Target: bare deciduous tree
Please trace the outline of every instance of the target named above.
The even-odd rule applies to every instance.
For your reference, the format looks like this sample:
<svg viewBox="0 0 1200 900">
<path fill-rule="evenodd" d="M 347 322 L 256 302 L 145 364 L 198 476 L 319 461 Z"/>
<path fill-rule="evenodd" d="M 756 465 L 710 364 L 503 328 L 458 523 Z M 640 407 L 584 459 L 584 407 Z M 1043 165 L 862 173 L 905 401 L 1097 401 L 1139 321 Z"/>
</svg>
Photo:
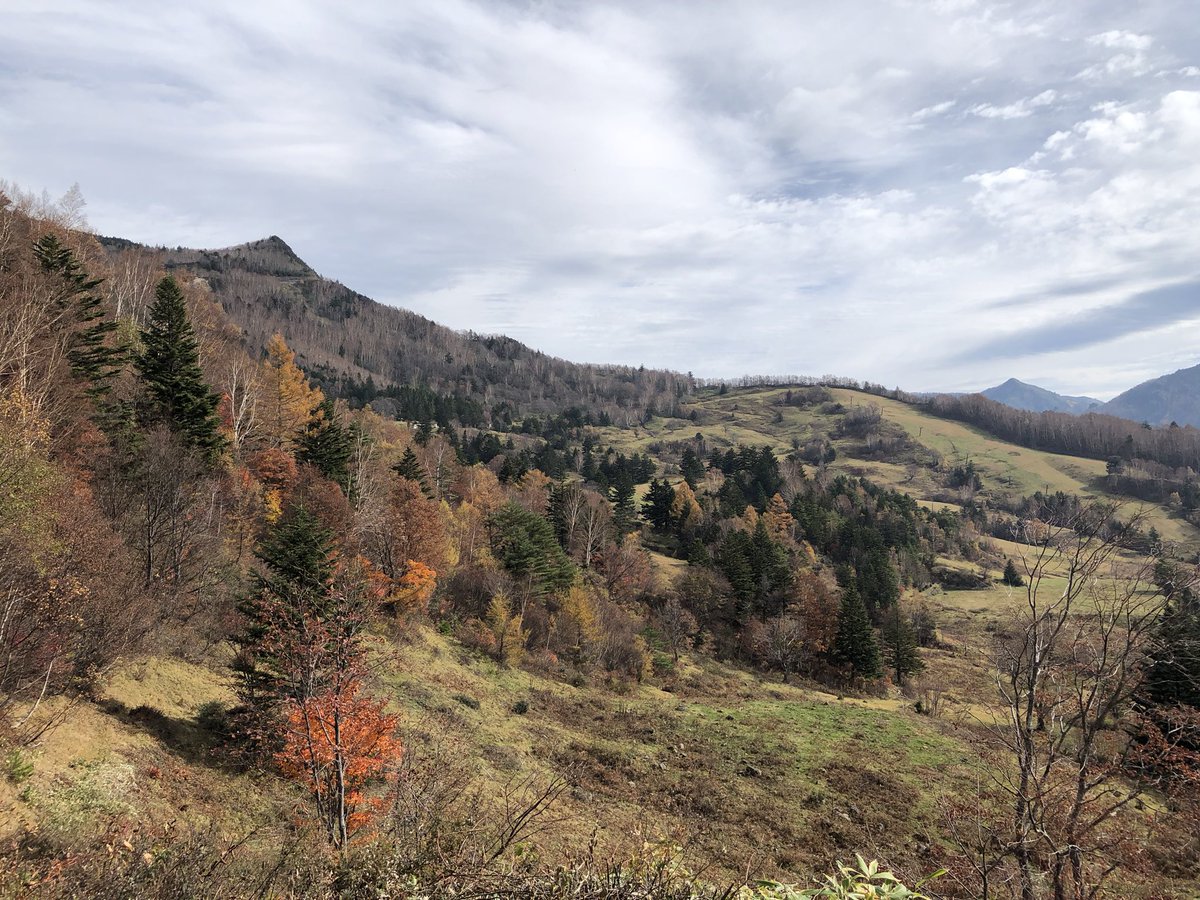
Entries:
<svg viewBox="0 0 1200 900">
<path fill-rule="evenodd" d="M 978 860 L 983 847 L 988 857 L 977 868 L 986 898 L 998 883 L 1008 885 L 1023 900 L 1052 896 L 1058 900 L 1098 897 L 1105 881 L 1122 862 L 1122 844 L 1129 836 L 1119 817 L 1137 799 L 1146 785 L 1123 778 L 1134 741 L 1121 724 L 1142 684 L 1143 666 L 1164 601 L 1149 579 L 1153 564 L 1121 555 L 1122 530 L 1112 528 L 1115 510 L 1096 503 L 1057 524 L 1036 523 L 1027 536 L 1029 550 L 1022 561 L 1027 578 L 1021 602 L 995 639 L 994 662 L 1001 717 L 991 730 L 997 752 L 991 759 L 992 796 L 1010 810 L 1007 818 L 991 819 L 985 838 L 972 842 Z"/>
</svg>

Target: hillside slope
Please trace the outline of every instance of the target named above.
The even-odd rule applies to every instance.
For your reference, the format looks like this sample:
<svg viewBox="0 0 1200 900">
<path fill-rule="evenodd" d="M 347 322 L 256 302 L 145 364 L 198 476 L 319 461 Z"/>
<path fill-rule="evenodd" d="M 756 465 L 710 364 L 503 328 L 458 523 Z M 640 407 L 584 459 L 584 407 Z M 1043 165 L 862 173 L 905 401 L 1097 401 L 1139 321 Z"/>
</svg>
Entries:
<svg viewBox="0 0 1200 900">
<path fill-rule="evenodd" d="M 277 236 L 220 250 L 172 249 L 149 250 L 121 239 L 100 238 L 113 256 L 151 253 L 156 263 L 170 270 L 186 270 L 204 278 L 232 321 L 242 329 L 253 353 L 261 350 L 274 332 L 284 333 L 302 365 L 326 388 L 336 393 L 347 388 L 345 381 L 364 382 L 369 378 L 375 388 L 416 384 L 443 395 L 467 396 L 483 405 L 487 415 L 501 419 L 578 407 L 622 425 L 640 420 L 648 408 L 670 410 L 694 389 L 691 377 L 675 373 L 634 367 L 578 364 L 551 357 L 506 337 L 457 332 L 410 311 L 381 304 L 315 272 Z"/>
<path fill-rule="evenodd" d="M 1155 425 L 1164 425 L 1172 422 L 1200 427 L 1200 365 L 1196 365 L 1142 383 L 1126 391 L 1104 405 L 1101 410 L 1105 413 Z"/>
<path fill-rule="evenodd" d="M 842 388 L 828 389 L 829 403 L 800 407 L 782 404 L 787 388 L 760 388 L 732 391 L 722 396 L 708 391 L 685 403 L 684 418 L 657 418 L 633 430 L 612 428 L 602 430 L 603 440 L 621 450 L 650 452 L 667 466 L 681 445 L 701 434 L 708 448 L 737 445 L 769 445 L 781 456 L 812 443 L 829 444 L 837 454 L 828 467 L 906 491 L 922 501 L 959 503 L 961 499 L 944 485 L 947 470 L 971 461 L 981 478 L 981 495 L 992 500 L 1011 500 L 1041 491 L 1096 497 L 1106 469 L 1103 461 L 1028 448 L 996 437 L 974 426 L 936 416 L 919 406 Z M 1159 505 L 1132 503 L 1128 513 L 1136 507 L 1165 539 L 1189 547 L 1200 547 L 1200 530 L 1169 510 Z M 847 432 L 843 420 L 848 411 L 876 407 L 892 436 L 874 446 Z"/>
<path fill-rule="evenodd" d="M 969 790 L 977 756 L 961 723 L 916 715 L 908 701 L 839 699 L 830 693 L 769 682 L 698 656 L 685 658 L 666 675 L 617 695 L 600 683 L 570 684 L 531 672 L 504 668 L 428 628 L 408 632 L 399 652 L 391 652 L 377 688 L 401 719 L 407 770 L 451 795 L 441 801 L 461 811 L 497 817 L 504 786 L 512 788 L 511 802 L 567 773 L 572 783 L 531 838 L 538 852 L 557 860 L 595 844 L 600 853 L 626 859 L 659 842 L 684 845 L 684 861 L 718 883 L 737 883 L 747 870 L 801 881 L 866 847 L 914 877 L 930 872 L 929 854 L 945 852 L 936 841 L 942 826 L 932 792 Z M 236 771 L 214 754 L 203 705 L 230 702 L 229 676 L 221 661 L 150 657 L 132 661 L 105 684 L 100 703 L 84 703 L 28 757 L 32 768 L 18 790 L 0 778 L 0 839 L 26 823 L 83 822 L 101 807 L 198 830 L 213 825 L 232 839 L 253 833 L 255 843 L 286 845 L 295 796 L 286 784 Z M 864 798 L 883 791 L 895 802 L 875 805 Z"/>
</svg>

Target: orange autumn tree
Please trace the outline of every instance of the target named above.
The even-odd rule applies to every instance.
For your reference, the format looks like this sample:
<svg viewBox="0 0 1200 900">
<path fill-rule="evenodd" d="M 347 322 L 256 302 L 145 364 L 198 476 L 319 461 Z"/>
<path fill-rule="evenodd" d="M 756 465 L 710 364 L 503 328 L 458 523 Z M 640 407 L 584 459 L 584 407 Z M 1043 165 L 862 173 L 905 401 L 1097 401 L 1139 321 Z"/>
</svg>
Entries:
<svg viewBox="0 0 1200 900">
<path fill-rule="evenodd" d="M 384 702 L 359 696 L 360 677 L 353 672 L 325 693 L 289 703 L 283 747 L 275 756 L 281 771 L 307 788 L 331 844 L 338 849 L 345 848 L 355 835 L 370 825 L 379 811 L 380 800 L 367 797 L 365 790 L 372 781 L 388 781 L 395 778 L 403 746 L 395 735 L 397 718 L 386 712 Z"/>
<path fill-rule="evenodd" d="M 375 523 L 368 529 L 367 542 L 373 557 L 387 576 L 395 580 L 400 580 L 414 561 L 419 562 L 436 572 L 445 570 L 450 560 L 450 540 L 443 514 L 438 504 L 424 496 L 418 483 L 409 478 L 394 478 L 393 486 Z"/>
<path fill-rule="evenodd" d="M 265 568 L 255 576 L 255 589 L 240 604 L 244 630 L 235 638 L 240 648 L 233 667 L 239 676 L 238 691 L 243 703 L 239 729 L 262 747 L 274 749 L 273 757 L 284 774 L 304 785 L 331 844 L 340 849 L 372 819 L 377 806 L 366 797 L 365 788 L 374 780 L 391 778 L 401 748 L 394 735 L 396 720 L 385 712 L 384 702 L 359 696 L 368 667 L 365 637 L 382 601 L 391 589 L 391 582 L 363 557 L 344 553 L 333 532 L 302 504 L 290 508 L 269 530 L 257 553 Z"/>
<path fill-rule="evenodd" d="M 703 516 L 703 512 L 692 489 L 686 481 L 681 481 L 674 489 L 670 515 L 680 529 L 694 528 L 699 525 Z"/>
<path fill-rule="evenodd" d="M 408 560 L 405 572 L 395 583 L 395 587 L 392 596 L 400 608 L 407 610 L 422 610 L 432 597 L 437 584 L 437 573 L 433 568 L 417 560 Z"/>
</svg>

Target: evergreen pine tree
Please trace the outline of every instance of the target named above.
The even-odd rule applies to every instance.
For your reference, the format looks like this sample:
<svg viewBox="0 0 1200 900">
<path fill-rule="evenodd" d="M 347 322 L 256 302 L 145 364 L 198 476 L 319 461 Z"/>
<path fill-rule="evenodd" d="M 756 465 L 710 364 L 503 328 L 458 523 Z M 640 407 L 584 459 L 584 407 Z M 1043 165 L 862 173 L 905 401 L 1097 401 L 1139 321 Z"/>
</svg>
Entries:
<svg viewBox="0 0 1200 900">
<path fill-rule="evenodd" d="M 687 546 L 686 559 L 689 566 L 697 566 L 699 567 L 712 565 L 712 559 L 705 544 L 697 538 L 692 540 Z"/>
<path fill-rule="evenodd" d="M 498 474 L 499 479 L 502 483 L 509 484 L 519 481 L 530 469 L 529 461 L 525 452 L 507 452 L 504 458 Z"/>
<path fill-rule="evenodd" d="M 1016 587 L 1020 587 L 1024 585 L 1024 580 L 1011 558 L 1006 561 L 1006 565 L 1002 577 L 1002 583 L 1008 586 Z"/>
<path fill-rule="evenodd" d="M 334 569 L 332 533 L 302 506 L 289 511 L 271 530 L 256 552 L 266 571 L 254 575 L 253 590 L 238 606 L 246 624 L 236 640 L 240 651 L 233 668 L 240 677 L 239 693 L 252 715 L 261 714 L 279 698 L 280 682 L 276 642 L 271 635 L 293 633 L 298 630 L 305 615 L 319 614 L 329 594 Z"/>
<path fill-rule="evenodd" d="M 756 593 L 757 583 L 751 560 L 753 550 L 751 538 L 742 531 L 734 529 L 728 533 L 717 548 L 716 557 L 717 565 L 730 583 L 737 602 L 737 617 L 739 622 L 748 610 Z"/>
<path fill-rule="evenodd" d="M 695 489 L 705 475 L 705 468 L 696 452 L 689 447 L 683 451 L 681 460 L 680 469 L 682 476 L 691 488 Z"/>
<path fill-rule="evenodd" d="M 513 503 L 509 503 L 491 515 L 488 522 L 491 547 L 495 556 L 512 575 L 522 580 L 531 593 L 539 595 L 565 590 L 574 579 L 576 569 L 559 544 L 552 525 L 548 520 Z"/>
<path fill-rule="evenodd" d="M 900 685 L 907 677 L 924 669 L 924 664 L 920 657 L 916 636 L 909 618 L 901 613 L 900 607 L 897 603 L 885 615 L 881 634 L 884 651 L 884 661 L 894 677 L 895 684 Z"/>
<path fill-rule="evenodd" d="M 188 319 L 183 293 L 173 277 L 169 276 L 160 281 L 156 289 L 155 301 L 149 309 L 147 326 L 141 334 L 144 351 L 135 361 L 135 366 L 144 383 L 149 403 L 143 414 L 143 423 L 162 422 L 183 439 L 184 443 L 211 456 L 219 452 L 225 442 L 219 431 L 219 422 L 216 412 L 219 400 L 206 382 L 199 363 L 198 346 L 192 326 Z"/>
<path fill-rule="evenodd" d="M 405 449 L 402 459 L 391 467 L 401 477 L 417 482 L 426 496 L 430 493 L 427 483 L 425 470 L 416 455 L 411 446 Z"/>
<path fill-rule="evenodd" d="M 838 621 L 838 627 L 832 650 L 833 662 L 847 666 L 857 675 L 870 680 L 881 676 L 881 664 L 878 646 L 868 613 L 853 576 L 846 574 L 840 580 L 844 583 Z"/>
<path fill-rule="evenodd" d="M 887 547 L 878 531 L 873 528 L 859 528 L 857 532 L 860 548 L 855 566 L 855 574 L 858 589 L 869 612 L 873 614 L 889 608 L 898 601 L 900 593 L 899 577 Z"/>
<path fill-rule="evenodd" d="M 1148 662 L 1146 674 L 1147 691 L 1153 702 L 1164 705 L 1185 705 L 1200 709 L 1200 596 L 1192 590 L 1188 576 L 1161 559 L 1155 567 L 1155 583 L 1168 600 L 1155 631 L 1155 638 Z"/>
<path fill-rule="evenodd" d="M 670 528 L 672 519 L 671 508 L 674 498 L 674 492 L 664 478 L 661 482 L 654 478 L 650 483 L 646 496 L 642 504 L 642 515 L 656 531 L 665 532 Z"/>
<path fill-rule="evenodd" d="M 314 466 L 327 478 L 336 483 L 348 492 L 349 488 L 349 462 L 353 453 L 354 437 L 351 430 L 341 425 L 338 420 L 332 398 L 325 397 L 297 441 L 297 460 Z"/>
<path fill-rule="evenodd" d="M 614 508 L 613 515 L 613 527 L 616 540 L 619 544 L 634 529 L 636 520 L 635 498 L 635 486 L 631 476 L 626 471 L 622 471 L 617 477 L 615 482 L 610 490 L 610 498 Z"/>
<path fill-rule="evenodd" d="M 423 447 L 427 445 L 433 434 L 433 427 L 431 421 L 426 418 L 420 421 L 416 432 L 414 438 L 417 444 Z"/>
<path fill-rule="evenodd" d="M 786 550 L 772 538 L 764 520 L 761 516 L 757 522 L 749 545 L 749 558 L 754 579 L 758 613 L 766 618 L 783 612 L 781 592 L 791 583 L 792 574 Z"/>
<path fill-rule="evenodd" d="M 574 488 L 564 479 L 550 485 L 548 495 L 548 509 L 547 516 L 554 530 L 556 538 L 563 549 L 569 552 L 568 539 L 569 524 L 566 506 L 570 497 L 569 492 Z"/>
<path fill-rule="evenodd" d="M 76 259 L 73 252 L 52 235 L 45 235 L 34 244 L 34 253 L 45 271 L 57 275 L 63 283 L 55 302 L 71 305 L 74 318 L 79 327 L 71 336 L 67 356 L 72 376 L 88 385 L 84 392 L 97 401 L 110 391 L 112 381 L 125 359 L 125 349 L 110 345 L 109 337 L 116 329 L 116 323 L 107 317 L 102 298 L 95 290 L 103 280 L 90 278 Z"/>
</svg>

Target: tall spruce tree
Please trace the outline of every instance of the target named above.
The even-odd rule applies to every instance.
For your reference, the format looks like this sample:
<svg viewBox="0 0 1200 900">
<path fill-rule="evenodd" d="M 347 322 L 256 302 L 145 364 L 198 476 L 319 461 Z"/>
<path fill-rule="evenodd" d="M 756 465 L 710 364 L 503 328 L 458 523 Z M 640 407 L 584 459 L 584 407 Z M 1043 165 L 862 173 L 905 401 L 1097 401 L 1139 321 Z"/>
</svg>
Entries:
<svg viewBox="0 0 1200 900">
<path fill-rule="evenodd" d="M 853 575 L 844 574 L 839 580 L 843 584 L 837 631 L 832 650 L 833 661 L 837 664 L 847 666 L 858 676 L 868 679 L 878 678 L 882 673 L 879 650 L 868 612 L 859 592 Z"/>
<path fill-rule="evenodd" d="M 718 567 L 728 580 L 733 591 L 735 602 L 733 612 L 736 621 L 741 622 L 750 610 L 758 587 L 758 583 L 751 559 L 753 551 L 752 538 L 742 530 L 732 529 L 716 548 L 715 561 Z"/>
<path fill-rule="evenodd" d="M 532 596 L 560 592 L 570 586 L 575 577 L 575 567 L 558 542 L 553 525 L 546 519 L 511 502 L 493 513 L 488 520 L 491 548 L 496 558 L 512 575 L 521 580 Z"/>
<path fill-rule="evenodd" d="M 697 453 L 689 447 L 684 449 L 681 459 L 680 470 L 683 477 L 690 487 L 695 489 L 705 475 L 705 467 Z"/>
<path fill-rule="evenodd" d="M 1167 601 L 1156 628 L 1154 643 L 1148 659 L 1146 682 L 1148 694 L 1155 703 L 1168 706 L 1183 705 L 1200 708 L 1200 595 L 1194 589 L 1188 574 L 1163 559 L 1155 567 L 1154 580 Z"/>
<path fill-rule="evenodd" d="M 787 552 L 768 532 L 764 518 L 760 517 L 757 522 L 749 544 L 749 558 L 755 581 L 756 612 L 763 617 L 771 617 L 781 613 L 785 604 L 784 591 L 792 582 L 792 573 Z"/>
<path fill-rule="evenodd" d="M 665 479 L 661 481 L 654 479 L 650 482 L 646 496 L 642 504 L 642 515 L 651 525 L 655 531 L 664 532 L 668 531 L 672 523 L 672 514 L 671 509 L 674 498 L 674 493 L 669 484 Z"/>
<path fill-rule="evenodd" d="M 345 492 L 349 492 L 350 469 L 349 465 L 354 445 L 354 433 L 339 422 L 332 398 L 325 397 L 297 441 L 297 461 L 312 464 L 327 478 L 341 486 Z"/>
<path fill-rule="evenodd" d="M 635 485 L 632 477 L 627 471 L 621 470 L 610 490 L 610 499 L 613 505 L 613 527 L 615 540 L 619 543 L 634 529 L 636 521 L 635 492 Z"/>
<path fill-rule="evenodd" d="M 392 466 L 392 470 L 397 473 L 400 477 L 417 482 L 420 486 L 422 491 L 427 497 L 431 495 L 426 479 L 426 471 L 410 445 L 405 450 L 401 460 Z"/>
<path fill-rule="evenodd" d="M 193 328 L 188 318 L 183 292 L 173 277 L 167 276 L 157 285 L 154 302 L 148 312 L 148 324 L 141 334 L 144 350 L 134 363 L 145 386 L 148 401 L 143 411 L 143 424 L 163 423 L 179 436 L 185 444 L 213 457 L 225 446 L 216 411 L 220 399 L 206 383 L 199 361 L 198 346 Z"/>
<path fill-rule="evenodd" d="M 320 613 L 329 595 L 334 571 L 334 545 L 332 533 L 302 506 L 290 510 L 272 528 L 255 553 L 266 569 L 254 576 L 252 592 L 238 604 L 245 624 L 236 641 L 240 651 L 234 663 L 234 670 L 240 676 L 239 695 L 252 713 L 261 713 L 281 696 L 281 679 L 278 635 L 297 632 L 304 617 Z"/>
<path fill-rule="evenodd" d="M 895 604 L 885 615 L 881 632 L 884 662 L 894 677 L 895 684 L 900 685 L 906 678 L 923 670 L 925 665 L 919 654 L 917 638 L 909 617 L 902 614 L 899 604 Z"/>
<path fill-rule="evenodd" d="M 96 291 L 103 280 L 89 277 L 71 251 L 53 235 L 45 235 L 34 244 L 34 254 L 45 272 L 57 276 L 61 283 L 54 302 L 70 308 L 77 327 L 70 337 L 67 353 L 71 374 L 76 380 L 86 383 L 85 393 L 97 402 L 111 390 L 111 383 L 126 359 L 124 348 L 112 344 L 110 337 L 116 329 L 116 322 L 108 318 L 102 298 Z"/>
</svg>

